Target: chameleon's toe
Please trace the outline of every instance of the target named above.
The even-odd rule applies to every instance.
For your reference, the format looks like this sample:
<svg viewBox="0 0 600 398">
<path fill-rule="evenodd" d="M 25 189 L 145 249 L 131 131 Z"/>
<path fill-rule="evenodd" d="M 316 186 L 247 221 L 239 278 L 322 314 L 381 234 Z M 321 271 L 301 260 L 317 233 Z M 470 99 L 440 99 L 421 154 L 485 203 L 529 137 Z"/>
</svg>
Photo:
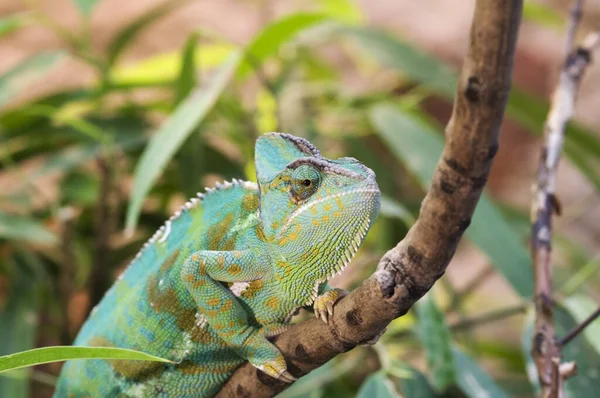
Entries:
<svg viewBox="0 0 600 398">
<path fill-rule="evenodd" d="M 285 366 L 285 362 L 283 361 L 276 360 L 257 367 L 262 371 L 268 375 L 272 377 L 287 383 L 291 383 L 297 379 L 291 375 L 287 370 Z"/>
<path fill-rule="evenodd" d="M 296 378 L 290 374 L 287 370 L 283 370 L 285 371 L 281 372 L 277 378 L 277 379 L 287 383 L 291 383 L 297 380 L 297 378 Z"/>
<path fill-rule="evenodd" d="M 317 318 L 321 319 L 324 323 L 328 323 L 330 318 L 333 316 L 333 308 L 336 301 L 340 298 L 346 295 L 345 291 L 341 289 L 333 289 L 327 291 L 318 297 L 313 304 L 314 313 Z"/>
</svg>

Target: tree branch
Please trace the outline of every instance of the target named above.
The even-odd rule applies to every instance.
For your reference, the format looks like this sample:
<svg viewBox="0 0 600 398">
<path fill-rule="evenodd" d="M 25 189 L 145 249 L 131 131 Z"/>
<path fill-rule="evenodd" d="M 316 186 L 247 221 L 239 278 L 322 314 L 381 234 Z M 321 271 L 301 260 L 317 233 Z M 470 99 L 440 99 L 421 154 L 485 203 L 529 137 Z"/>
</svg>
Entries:
<svg viewBox="0 0 600 398">
<path fill-rule="evenodd" d="M 559 82 L 553 96 L 551 106 L 545 126 L 545 142 L 541 152 L 532 204 L 532 221 L 531 246 L 535 276 L 535 305 L 536 313 L 531 353 L 538 372 L 543 397 L 560 397 L 564 377 L 561 376 L 560 367 L 561 345 L 556 341 L 553 316 L 551 257 L 552 213 L 560 214 L 560 205 L 555 195 L 556 181 L 556 172 L 564 140 L 565 126 L 572 115 L 579 84 L 586 68 L 591 60 L 591 50 L 600 43 L 600 32 L 596 32 L 588 36 L 581 47 L 573 48 L 573 39 L 581 14 L 582 0 L 576 0 L 572 9 L 566 40 L 567 46 L 565 60 L 560 73 Z"/>
<path fill-rule="evenodd" d="M 478 0 L 476 4 L 471 31 L 469 48 L 459 79 L 453 113 L 446 129 L 446 145 L 433 177 L 432 184 L 422 204 L 419 218 L 402 241 L 380 259 L 377 271 L 358 288 L 337 303 L 333 317 L 328 324 L 313 318 L 292 327 L 274 341 L 286 358 L 289 371 L 297 377 L 307 373 L 338 355 L 378 337 L 392 320 L 405 314 L 417 300 L 421 298 L 443 274 L 456 249 L 458 243 L 468 225 L 487 179 L 492 162 L 498 148 L 498 135 L 510 86 L 515 46 L 522 9 L 522 0 Z M 285 389 L 287 385 L 267 376 L 246 363 L 233 375 L 217 396 L 222 397 L 269 397 Z"/>
<path fill-rule="evenodd" d="M 574 338 L 578 335 L 590 324 L 600 316 L 600 307 L 596 310 L 582 322 L 576 326 L 563 337 L 556 342 L 561 348 L 567 344 Z"/>
</svg>

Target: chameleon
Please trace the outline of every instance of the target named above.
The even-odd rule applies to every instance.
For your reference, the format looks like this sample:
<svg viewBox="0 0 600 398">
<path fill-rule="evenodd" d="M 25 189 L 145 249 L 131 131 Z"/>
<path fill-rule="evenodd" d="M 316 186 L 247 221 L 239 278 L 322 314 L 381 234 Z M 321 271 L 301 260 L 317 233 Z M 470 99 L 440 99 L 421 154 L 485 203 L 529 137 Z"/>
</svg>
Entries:
<svg viewBox="0 0 600 398">
<path fill-rule="evenodd" d="M 67 361 L 61 370 L 54 397 L 210 397 L 215 395 L 236 369 L 247 361 L 266 374 L 288 383 L 294 380 L 280 351 L 269 339 L 285 331 L 292 317 L 301 308 L 312 306 L 316 316 L 327 323 L 333 314 L 335 302 L 345 294 L 343 290 L 329 287 L 328 280 L 346 267 L 376 219 L 380 206 L 380 192 L 373 171 L 355 159 L 347 157 L 331 160 L 322 156 L 317 148 L 305 139 L 286 134 L 270 133 L 259 136 L 254 147 L 257 183 L 235 180 L 219 184 L 190 200 L 156 231 L 93 310 L 81 329 L 73 344 L 77 346 L 130 348 L 171 360 L 172 363 L 145 361 L 96 359 L 81 361 Z"/>
</svg>

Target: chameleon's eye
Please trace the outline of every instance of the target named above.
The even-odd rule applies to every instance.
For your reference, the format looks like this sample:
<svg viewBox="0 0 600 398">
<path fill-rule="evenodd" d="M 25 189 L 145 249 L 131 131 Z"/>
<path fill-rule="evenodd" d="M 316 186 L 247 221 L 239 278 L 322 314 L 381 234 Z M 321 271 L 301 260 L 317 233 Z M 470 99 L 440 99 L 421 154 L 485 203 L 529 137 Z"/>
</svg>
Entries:
<svg viewBox="0 0 600 398">
<path fill-rule="evenodd" d="M 291 189 L 292 193 L 296 199 L 301 200 L 306 199 L 316 192 L 320 182 L 320 173 L 314 166 L 304 164 L 300 166 L 293 172 L 291 180 Z"/>
</svg>

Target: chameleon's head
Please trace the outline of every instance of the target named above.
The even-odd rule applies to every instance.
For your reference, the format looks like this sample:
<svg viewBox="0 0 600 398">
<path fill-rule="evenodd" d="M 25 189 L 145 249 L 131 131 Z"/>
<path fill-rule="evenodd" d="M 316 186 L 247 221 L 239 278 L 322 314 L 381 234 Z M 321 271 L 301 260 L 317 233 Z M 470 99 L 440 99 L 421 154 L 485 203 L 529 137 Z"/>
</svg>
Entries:
<svg viewBox="0 0 600 398">
<path fill-rule="evenodd" d="M 378 215 L 380 204 L 380 193 L 373 171 L 353 158 L 327 159 L 321 156 L 318 150 L 306 140 L 286 134 L 267 134 L 258 139 L 256 145 L 256 160 L 257 174 L 260 191 L 260 216 L 267 243 L 279 256 L 277 260 L 282 275 L 293 273 L 296 280 L 304 279 L 308 282 L 323 282 L 342 269 L 350 260 Z"/>
</svg>

